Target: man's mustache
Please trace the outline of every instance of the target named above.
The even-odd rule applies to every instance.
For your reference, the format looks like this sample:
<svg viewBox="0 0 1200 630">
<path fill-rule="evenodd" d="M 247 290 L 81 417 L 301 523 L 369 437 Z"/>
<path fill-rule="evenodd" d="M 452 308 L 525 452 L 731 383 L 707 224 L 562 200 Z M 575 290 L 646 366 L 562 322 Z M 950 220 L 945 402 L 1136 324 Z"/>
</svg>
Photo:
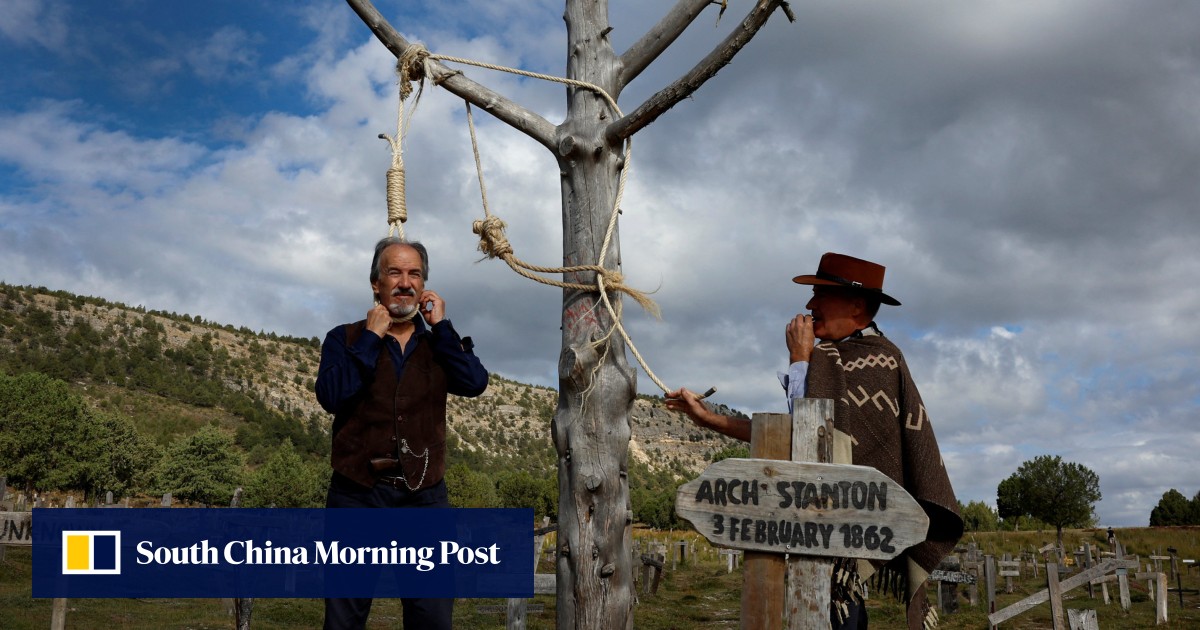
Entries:
<svg viewBox="0 0 1200 630">
<path fill-rule="evenodd" d="M 391 293 L 391 297 L 408 296 L 415 296 L 416 294 L 414 289 L 410 288 L 404 288 L 396 287 Z"/>
</svg>

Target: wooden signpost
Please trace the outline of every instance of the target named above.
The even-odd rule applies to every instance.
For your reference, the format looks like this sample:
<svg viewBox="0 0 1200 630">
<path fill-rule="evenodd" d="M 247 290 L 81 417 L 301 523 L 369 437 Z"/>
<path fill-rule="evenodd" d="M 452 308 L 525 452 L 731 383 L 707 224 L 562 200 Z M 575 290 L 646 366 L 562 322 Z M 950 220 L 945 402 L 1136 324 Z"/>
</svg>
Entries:
<svg viewBox="0 0 1200 630">
<path fill-rule="evenodd" d="M 901 486 L 873 468 L 828 462 L 849 460 L 848 449 L 839 450 L 835 445 L 832 400 L 794 398 L 792 417 L 781 414 L 756 414 L 752 420 L 751 459 L 726 459 L 710 465 L 698 478 L 683 485 L 677 492 L 676 512 L 715 545 L 745 551 L 741 620 L 741 628 L 828 628 L 830 623 L 830 588 L 833 558 L 891 559 L 925 538 L 929 519 L 916 501 Z"/>
<path fill-rule="evenodd" d="M 4 560 L 7 546 L 31 546 L 32 538 L 31 512 L 0 511 L 0 560 Z M 4 477 L 0 477 L 0 500 L 4 494 Z M 10 507 L 6 505 L 2 507 Z"/>
<path fill-rule="evenodd" d="M 31 512 L 0 512 L 0 545 L 23 546 L 32 546 Z"/>
<path fill-rule="evenodd" d="M 839 558 L 846 557 L 886 560 L 923 541 L 928 528 L 928 518 L 918 503 L 898 484 L 873 467 L 757 459 L 726 459 L 710 465 L 699 477 L 681 486 L 677 493 L 676 510 L 713 544 L 746 550 Z"/>
<path fill-rule="evenodd" d="M 928 579 L 934 581 L 945 582 L 959 584 L 975 584 L 977 581 L 977 577 L 971 573 L 956 571 L 935 570 L 930 573 Z"/>
</svg>

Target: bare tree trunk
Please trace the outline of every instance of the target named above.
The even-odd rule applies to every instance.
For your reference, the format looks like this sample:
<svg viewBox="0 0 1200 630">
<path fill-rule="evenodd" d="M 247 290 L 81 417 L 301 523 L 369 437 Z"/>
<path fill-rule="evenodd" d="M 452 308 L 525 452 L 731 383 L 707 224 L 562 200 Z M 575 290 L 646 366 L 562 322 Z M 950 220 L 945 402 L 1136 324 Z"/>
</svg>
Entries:
<svg viewBox="0 0 1200 630">
<path fill-rule="evenodd" d="M 632 628 L 633 576 L 630 556 L 632 519 L 627 476 L 628 442 L 631 436 L 630 415 L 636 389 L 636 372 L 627 364 L 623 340 L 612 332 L 613 321 L 596 292 L 564 290 L 559 402 L 552 429 L 559 460 L 559 522 L 557 568 L 557 628 Z M 620 146 L 612 146 L 601 133 L 615 115 L 604 99 L 589 89 L 570 89 L 567 120 L 558 129 L 557 145 L 562 183 L 564 239 L 564 265 L 593 264 L 601 257 L 623 159 Z M 608 25 L 605 3 L 573 1 L 567 3 L 568 76 L 601 86 L 615 99 L 618 64 L 604 33 Z M 619 263 L 619 246 L 614 233 L 605 256 L 606 267 L 615 268 Z M 594 273 L 565 278 L 569 282 L 594 283 Z M 609 297 L 617 305 L 616 293 Z"/>
<path fill-rule="evenodd" d="M 628 443 L 631 435 L 630 416 L 636 392 L 636 374 L 625 358 L 625 345 L 596 291 L 565 290 L 563 295 L 562 348 L 559 364 L 560 398 L 551 429 L 559 458 L 559 545 L 557 559 L 557 628 L 632 628 L 633 576 L 630 556 L 632 515 L 627 478 Z M 441 87 L 486 111 L 556 153 L 562 180 L 564 265 L 595 264 L 604 252 L 605 267 L 615 270 L 620 265 L 618 240 L 615 231 L 606 249 L 605 238 L 624 159 L 621 143 L 708 81 L 745 46 L 778 8 L 794 20 L 784 0 L 756 0 L 740 23 L 685 75 L 662 89 L 628 115 L 619 119 L 605 99 L 590 89 L 568 88 L 568 118 L 557 128 L 537 114 L 436 62 L 431 71 Z M 622 56 L 615 55 L 608 38 L 607 0 L 566 0 L 565 19 L 568 38 L 567 77 L 602 87 L 612 99 L 665 51 L 702 11 L 720 3 L 709 0 L 679 0 Z M 399 58 L 410 45 L 368 0 L 346 0 L 356 13 L 388 49 Z M 594 273 L 565 274 L 568 282 L 595 284 Z M 620 304 L 618 294 L 609 294 L 614 305 Z"/>
</svg>

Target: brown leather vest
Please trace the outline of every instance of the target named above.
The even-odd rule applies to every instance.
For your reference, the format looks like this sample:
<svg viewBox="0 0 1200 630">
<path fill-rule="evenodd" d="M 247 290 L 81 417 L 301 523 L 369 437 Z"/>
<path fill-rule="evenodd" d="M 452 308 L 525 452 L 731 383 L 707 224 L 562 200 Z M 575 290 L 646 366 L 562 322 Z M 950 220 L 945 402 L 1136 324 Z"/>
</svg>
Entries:
<svg viewBox="0 0 1200 630">
<path fill-rule="evenodd" d="M 338 417 L 334 422 L 331 462 L 335 471 L 364 486 L 372 487 L 380 476 L 404 476 L 411 489 L 427 488 L 442 480 L 445 470 L 445 449 L 447 382 L 443 369 L 434 359 L 432 348 L 427 336 L 420 336 L 411 354 L 406 357 L 403 373 L 398 383 L 389 351 L 381 350 L 373 375 L 367 378 L 362 389 L 351 404 L 351 411 Z M 374 458 L 396 458 L 399 453 L 402 469 L 380 472 L 373 472 L 369 462 Z M 347 346 L 353 345 L 365 329 L 365 320 L 345 326 Z"/>
</svg>

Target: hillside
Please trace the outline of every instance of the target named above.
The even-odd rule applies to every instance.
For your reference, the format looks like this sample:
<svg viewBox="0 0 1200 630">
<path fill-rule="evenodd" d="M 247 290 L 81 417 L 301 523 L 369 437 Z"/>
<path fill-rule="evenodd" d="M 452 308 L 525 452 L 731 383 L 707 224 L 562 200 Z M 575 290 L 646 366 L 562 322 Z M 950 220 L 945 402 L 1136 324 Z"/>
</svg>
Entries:
<svg viewBox="0 0 1200 630">
<path fill-rule="evenodd" d="M 20 287 L 0 283 L 0 371 L 15 374 L 34 370 L 70 382 L 92 405 L 129 416 L 140 431 L 161 445 L 213 422 L 233 431 L 253 462 L 255 449 L 289 438 L 299 449 L 318 455 L 327 454 L 331 416 L 318 407 L 313 392 L 320 354 L 320 340 L 295 338 L 214 323 L 198 315 L 168 313 L 40 288 Z M 554 389 L 515 382 L 494 374 L 487 392 L 476 400 L 451 397 L 449 427 L 455 449 L 492 458 L 519 460 L 528 455 L 531 447 L 553 460 L 548 428 L 558 399 Z M 632 416 L 631 457 L 651 470 L 690 476 L 703 468 L 714 453 L 735 442 L 696 427 L 683 416 L 666 411 L 661 398 L 637 397 Z"/>
</svg>

